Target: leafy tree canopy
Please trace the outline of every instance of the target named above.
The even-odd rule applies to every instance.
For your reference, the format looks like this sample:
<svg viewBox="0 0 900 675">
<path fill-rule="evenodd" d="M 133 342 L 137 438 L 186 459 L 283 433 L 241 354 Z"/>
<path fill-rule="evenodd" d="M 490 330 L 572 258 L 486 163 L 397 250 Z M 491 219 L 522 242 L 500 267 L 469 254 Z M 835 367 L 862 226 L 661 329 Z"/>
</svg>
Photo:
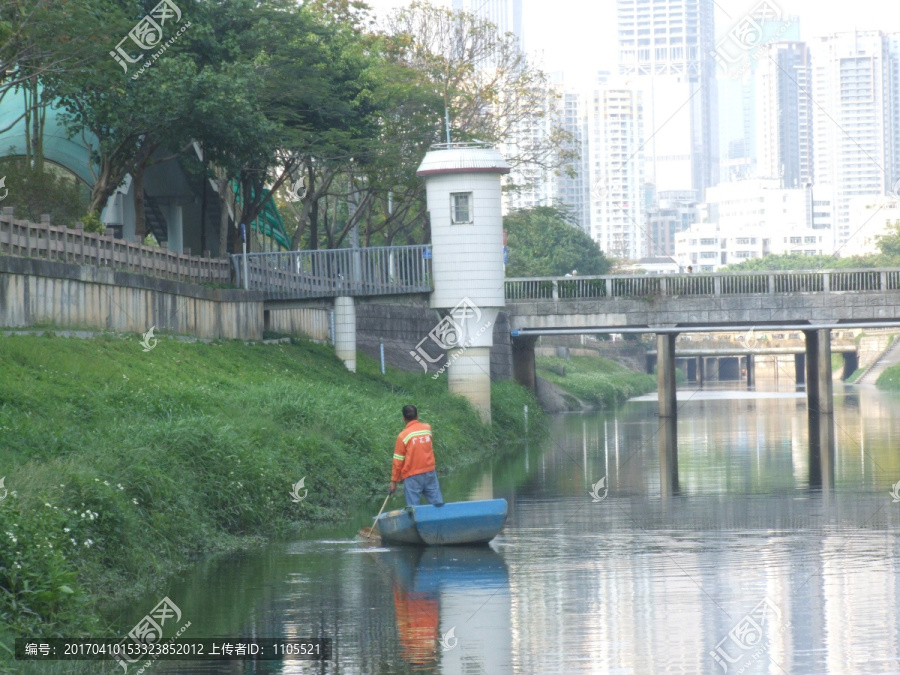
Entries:
<svg viewBox="0 0 900 675">
<path fill-rule="evenodd" d="M 750 259 L 738 264 L 728 265 L 720 271 L 725 272 L 760 271 L 795 270 L 820 270 L 858 268 L 869 268 L 878 266 L 878 256 L 840 258 L 829 255 L 818 255 L 812 256 L 797 254 L 779 254 Z"/>
<path fill-rule="evenodd" d="M 596 242 L 585 232 L 567 221 L 565 212 L 562 208 L 544 206 L 513 212 L 503 220 L 508 233 L 509 258 L 506 273 L 510 277 L 561 276 L 576 270 L 579 275 L 597 275 L 609 273 L 613 264 L 603 253 Z"/>
</svg>

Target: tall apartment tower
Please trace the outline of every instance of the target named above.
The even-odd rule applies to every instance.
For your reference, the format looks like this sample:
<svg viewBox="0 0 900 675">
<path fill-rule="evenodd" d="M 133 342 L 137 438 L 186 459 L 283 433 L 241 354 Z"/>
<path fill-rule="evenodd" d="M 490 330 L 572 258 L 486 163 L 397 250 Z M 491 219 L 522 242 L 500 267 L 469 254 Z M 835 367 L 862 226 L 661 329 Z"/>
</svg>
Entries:
<svg viewBox="0 0 900 675">
<path fill-rule="evenodd" d="M 521 45 L 523 38 L 522 11 L 522 0 L 453 0 L 452 7 L 454 11 L 463 11 L 475 14 L 480 18 L 496 25 L 501 35 L 512 33 L 518 37 Z"/>
<path fill-rule="evenodd" d="M 717 100 L 715 74 L 713 0 L 617 0 L 617 13 L 620 74 L 633 77 L 643 91 L 646 148 L 646 179 L 660 191 L 692 189 L 700 193 L 718 180 Z"/>
<path fill-rule="evenodd" d="M 810 58 L 808 46 L 803 42 L 777 42 L 763 46 L 755 74 L 756 80 L 757 112 L 756 116 L 757 130 L 758 176 L 780 179 L 783 188 L 802 188 L 813 181 L 813 104 L 810 98 Z"/>
<path fill-rule="evenodd" d="M 635 260 L 644 256 L 645 239 L 643 235 L 642 194 L 644 189 L 643 120 L 643 93 L 640 87 L 623 78 L 603 83 L 591 96 L 588 113 L 588 134 L 589 174 L 591 189 L 591 235 L 607 255 L 621 259 Z"/>
<path fill-rule="evenodd" d="M 885 34 L 880 31 L 854 31 L 817 38 L 810 43 L 813 82 L 814 182 L 817 195 L 830 197 L 835 209 L 834 223 L 836 244 L 840 246 L 853 236 L 850 225 L 850 203 L 853 197 L 889 194 L 900 177 L 900 68 L 900 34 Z"/>
<path fill-rule="evenodd" d="M 717 76 L 719 101 L 719 128 L 720 180 L 729 182 L 757 176 L 769 177 L 768 169 L 760 163 L 759 114 L 761 106 L 758 76 L 760 69 L 771 69 L 772 65 L 768 60 L 768 45 L 777 42 L 800 42 L 800 23 L 797 17 L 783 15 L 778 7 L 767 0 L 761 0 L 751 12 L 740 19 L 720 37 L 716 45 Z"/>
<path fill-rule="evenodd" d="M 562 91 L 558 115 L 560 126 L 571 136 L 571 142 L 566 143 L 564 149 L 569 151 L 574 157 L 566 166 L 562 167 L 556 179 L 555 199 L 567 208 L 572 221 L 590 234 L 591 210 L 590 171 L 590 149 L 587 116 L 585 107 L 586 97 L 579 92 L 571 91 Z"/>
</svg>

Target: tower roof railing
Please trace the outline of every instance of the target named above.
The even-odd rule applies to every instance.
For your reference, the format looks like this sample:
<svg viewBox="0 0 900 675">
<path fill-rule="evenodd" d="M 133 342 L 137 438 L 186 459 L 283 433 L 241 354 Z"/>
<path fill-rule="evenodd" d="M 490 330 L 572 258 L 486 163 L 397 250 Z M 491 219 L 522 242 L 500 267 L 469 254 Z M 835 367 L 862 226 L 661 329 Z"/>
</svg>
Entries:
<svg viewBox="0 0 900 675">
<path fill-rule="evenodd" d="M 494 149 L 495 145 L 494 143 L 482 141 L 470 141 L 466 142 L 436 143 L 430 146 L 429 150 L 443 150 L 466 149 Z"/>
</svg>

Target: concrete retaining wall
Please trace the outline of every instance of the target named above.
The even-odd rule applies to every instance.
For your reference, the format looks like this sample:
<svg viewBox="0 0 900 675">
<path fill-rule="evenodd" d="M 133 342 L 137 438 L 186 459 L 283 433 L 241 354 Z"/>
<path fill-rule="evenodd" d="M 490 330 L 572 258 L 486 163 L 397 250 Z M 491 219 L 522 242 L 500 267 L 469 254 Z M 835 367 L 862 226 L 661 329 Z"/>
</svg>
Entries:
<svg viewBox="0 0 900 675">
<path fill-rule="evenodd" d="M 206 287 L 111 270 L 28 258 L 0 256 L 0 327 L 21 328 L 45 325 L 110 331 L 142 333 L 155 325 L 157 333 L 166 332 L 213 339 L 218 338 L 256 340 L 263 338 L 264 322 L 263 298 L 260 293 Z M 305 334 L 321 340 L 328 337 L 328 312 L 322 310 L 290 309 L 270 313 L 272 330 Z"/>
<path fill-rule="evenodd" d="M 859 368 L 865 369 L 882 355 L 889 345 L 891 333 L 887 332 L 865 335 L 859 339 L 858 351 L 859 361 Z"/>
<path fill-rule="evenodd" d="M 26 328 L 44 325 L 123 332 L 143 333 L 155 325 L 157 333 L 174 333 L 212 339 L 219 338 L 261 340 L 265 331 L 306 336 L 318 340 L 329 340 L 332 305 L 330 300 L 313 300 L 287 308 L 265 307 L 263 293 L 233 289 L 218 289 L 99 268 L 27 258 L 0 256 L 0 328 Z M 379 344 L 384 343 L 387 363 L 402 370 L 423 372 L 420 364 L 409 354 L 440 320 L 438 313 L 429 307 L 427 294 L 357 299 L 357 348 L 373 358 L 379 359 Z M 494 326 L 494 347 L 491 351 L 492 379 L 507 379 L 512 377 L 512 355 L 507 314 L 501 312 Z M 443 357 L 437 364 L 429 364 L 429 373 L 435 373 L 444 362 Z"/>
<path fill-rule="evenodd" d="M 265 310 L 265 331 L 295 335 L 303 335 L 315 340 L 330 340 L 331 307 L 311 307 L 307 308 Z"/>
</svg>

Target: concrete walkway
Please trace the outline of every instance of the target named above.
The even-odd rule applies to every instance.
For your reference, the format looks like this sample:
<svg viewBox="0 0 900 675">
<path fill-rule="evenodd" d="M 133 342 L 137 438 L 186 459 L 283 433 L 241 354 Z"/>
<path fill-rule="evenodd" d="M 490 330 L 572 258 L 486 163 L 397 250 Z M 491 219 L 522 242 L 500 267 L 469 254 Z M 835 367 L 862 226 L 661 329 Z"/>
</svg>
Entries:
<svg viewBox="0 0 900 675">
<path fill-rule="evenodd" d="M 895 336 L 894 340 L 885 352 L 878 358 L 873 366 L 861 377 L 854 384 L 861 384 L 874 385 L 877 381 L 879 376 L 889 367 L 895 365 L 900 364 L 900 349 L 897 348 L 900 343 L 900 336 Z"/>
</svg>

